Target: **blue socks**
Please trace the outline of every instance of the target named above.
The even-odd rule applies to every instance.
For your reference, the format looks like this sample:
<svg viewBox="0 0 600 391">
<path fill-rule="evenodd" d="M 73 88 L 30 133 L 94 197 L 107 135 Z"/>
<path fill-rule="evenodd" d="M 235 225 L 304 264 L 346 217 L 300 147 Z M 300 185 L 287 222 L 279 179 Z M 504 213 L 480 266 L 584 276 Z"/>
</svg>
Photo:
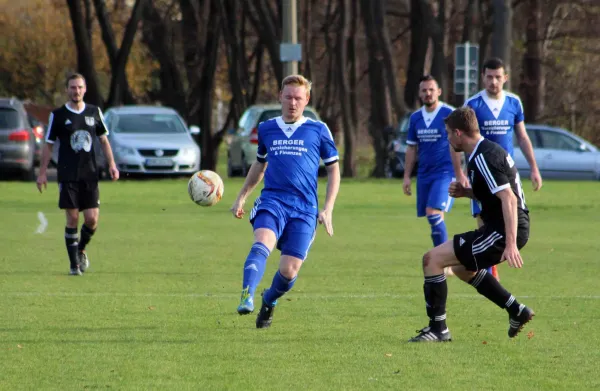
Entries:
<svg viewBox="0 0 600 391">
<path fill-rule="evenodd" d="M 281 274 L 279 270 L 275 274 L 273 278 L 272 284 L 270 288 L 264 292 L 263 298 L 264 302 L 270 305 L 274 305 L 277 299 L 284 295 L 287 292 L 291 290 L 296 280 L 296 277 L 291 280 L 288 279 Z"/>
<path fill-rule="evenodd" d="M 434 247 L 439 245 L 447 241 L 447 231 L 445 223 L 441 214 L 435 214 L 431 215 L 427 215 L 427 219 L 431 227 L 431 236 L 434 246 Z"/>
<path fill-rule="evenodd" d="M 248 292 L 253 296 L 258 285 L 264 274 L 267 259 L 270 254 L 270 250 L 263 244 L 259 242 L 253 244 L 244 264 L 243 281 L 243 285 L 242 289 L 248 289 Z"/>
</svg>

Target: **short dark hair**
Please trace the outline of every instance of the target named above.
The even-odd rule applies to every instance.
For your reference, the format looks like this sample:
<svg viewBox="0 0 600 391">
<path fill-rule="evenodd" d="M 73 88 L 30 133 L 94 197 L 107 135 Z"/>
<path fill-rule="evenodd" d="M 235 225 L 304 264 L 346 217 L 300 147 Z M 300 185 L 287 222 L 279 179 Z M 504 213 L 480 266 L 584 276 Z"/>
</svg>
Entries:
<svg viewBox="0 0 600 391">
<path fill-rule="evenodd" d="M 482 69 L 482 73 L 485 73 L 486 69 L 494 70 L 503 69 L 506 71 L 506 68 L 504 63 L 501 58 L 494 57 L 487 59 L 483 64 Z"/>
<path fill-rule="evenodd" d="M 462 108 L 455 109 L 449 116 L 444 119 L 444 123 L 451 129 L 458 129 L 466 133 L 469 137 L 473 137 L 480 132 L 476 115 L 473 109 L 469 107 L 460 107 Z"/>
<path fill-rule="evenodd" d="M 65 85 L 68 89 L 69 85 L 69 82 L 72 80 L 78 79 L 82 79 L 84 83 L 85 84 L 86 84 L 86 80 L 84 76 L 82 74 L 78 73 L 72 73 L 66 78 Z"/>
<path fill-rule="evenodd" d="M 421 77 L 419 81 L 419 85 L 421 82 L 430 81 L 435 81 L 437 85 L 438 84 L 437 80 L 431 75 L 425 75 Z"/>
</svg>

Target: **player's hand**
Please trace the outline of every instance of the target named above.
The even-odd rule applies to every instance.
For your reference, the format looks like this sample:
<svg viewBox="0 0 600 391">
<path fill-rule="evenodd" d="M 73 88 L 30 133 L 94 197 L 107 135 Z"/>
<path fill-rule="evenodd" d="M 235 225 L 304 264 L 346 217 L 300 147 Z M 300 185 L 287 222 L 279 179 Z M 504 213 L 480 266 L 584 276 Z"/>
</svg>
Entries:
<svg viewBox="0 0 600 391">
<path fill-rule="evenodd" d="M 39 174 L 39 175 L 36 182 L 37 187 L 40 193 L 44 192 L 43 191 L 43 189 L 47 189 L 47 175 L 45 174 Z"/>
<path fill-rule="evenodd" d="M 325 228 L 327 233 L 330 237 L 333 236 L 332 212 L 332 211 L 327 210 L 325 209 L 319 213 L 318 220 L 319 224 L 323 224 Z"/>
<path fill-rule="evenodd" d="M 533 187 L 533 190 L 536 191 L 540 190 L 542 186 L 542 178 L 538 168 L 537 170 L 532 170 L 531 175 L 531 179 Z"/>
<path fill-rule="evenodd" d="M 524 265 L 519 251 L 515 244 L 510 244 L 512 245 L 507 245 L 503 253 L 500 262 L 506 260 L 509 266 L 515 268 L 520 268 Z"/>
<path fill-rule="evenodd" d="M 462 172 L 460 176 L 456 178 L 456 181 L 461 184 L 464 188 L 469 188 L 471 187 L 470 183 L 468 179 Z"/>
<path fill-rule="evenodd" d="M 456 181 L 452 181 L 449 187 L 449 195 L 455 198 L 459 198 L 464 197 L 466 196 L 466 192 L 465 187 L 462 183 Z"/>
<path fill-rule="evenodd" d="M 120 173 L 116 167 L 117 166 L 112 166 L 110 167 L 109 168 L 109 173 L 111 177 L 112 180 L 115 181 L 119 179 L 120 175 Z"/>
<path fill-rule="evenodd" d="M 237 219 L 242 219 L 245 213 L 243 207 L 246 201 L 242 200 L 237 200 L 236 198 L 236 200 L 230 209 L 234 217 L 239 218 Z"/>
<path fill-rule="evenodd" d="M 403 191 L 405 195 L 409 196 L 412 194 L 411 189 L 411 179 L 409 178 L 404 178 L 403 183 Z"/>
</svg>

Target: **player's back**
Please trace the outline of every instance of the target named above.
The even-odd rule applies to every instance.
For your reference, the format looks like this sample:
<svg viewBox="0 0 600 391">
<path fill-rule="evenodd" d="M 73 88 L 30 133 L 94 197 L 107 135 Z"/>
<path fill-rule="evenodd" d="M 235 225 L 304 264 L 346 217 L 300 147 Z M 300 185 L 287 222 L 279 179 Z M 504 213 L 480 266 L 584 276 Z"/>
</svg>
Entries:
<svg viewBox="0 0 600 391">
<path fill-rule="evenodd" d="M 317 190 L 318 169 L 321 157 L 325 162 L 338 160 L 338 155 L 330 132 L 326 125 L 322 122 L 303 117 L 295 123 L 285 123 L 282 117 L 276 117 L 260 124 L 258 129 L 259 137 L 258 159 L 265 159 L 268 163 L 264 178 L 264 187 L 261 193 L 261 199 L 274 198 L 292 208 L 304 213 L 316 215 L 318 211 Z"/>
<path fill-rule="evenodd" d="M 471 107 L 476 113 L 481 134 L 486 138 L 501 145 L 512 157 L 513 153 L 513 146 L 514 126 L 524 120 L 523 107 L 520 98 L 515 94 L 503 90 L 500 99 L 491 99 L 487 94 L 485 89 L 467 100 L 464 105 Z"/>
<path fill-rule="evenodd" d="M 444 120 L 455 108 L 439 101 L 438 107 L 432 112 L 427 112 L 424 106 L 419 110 L 412 114 L 409 121 L 409 127 L 407 143 L 418 147 L 418 160 L 419 164 L 418 173 L 420 177 L 437 176 L 443 174 L 447 174 L 452 175 L 453 169 L 449 144 L 446 133 Z"/>
</svg>

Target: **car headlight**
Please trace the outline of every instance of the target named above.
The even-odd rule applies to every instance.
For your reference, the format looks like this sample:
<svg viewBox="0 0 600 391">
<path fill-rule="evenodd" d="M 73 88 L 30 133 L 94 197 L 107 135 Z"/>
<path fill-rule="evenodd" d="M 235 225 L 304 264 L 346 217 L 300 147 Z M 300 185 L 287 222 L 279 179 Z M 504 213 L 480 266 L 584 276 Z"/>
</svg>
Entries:
<svg viewBox="0 0 600 391">
<path fill-rule="evenodd" d="M 115 152 L 119 155 L 124 156 L 134 156 L 136 155 L 136 151 L 133 148 L 125 146 L 118 146 L 115 148 Z"/>
<path fill-rule="evenodd" d="M 181 153 L 182 157 L 187 158 L 195 159 L 196 157 L 196 151 L 192 148 L 183 148 L 181 151 Z"/>
</svg>

